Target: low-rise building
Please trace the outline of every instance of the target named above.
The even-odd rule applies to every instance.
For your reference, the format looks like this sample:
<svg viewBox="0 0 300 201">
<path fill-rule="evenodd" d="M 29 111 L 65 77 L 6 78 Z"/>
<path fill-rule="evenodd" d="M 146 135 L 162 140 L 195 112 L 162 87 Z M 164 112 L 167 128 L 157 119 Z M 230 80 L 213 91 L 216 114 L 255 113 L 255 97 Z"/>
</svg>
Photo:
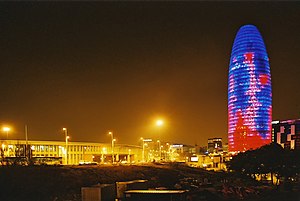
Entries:
<svg viewBox="0 0 300 201">
<path fill-rule="evenodd" d="M 14 158 L 19 158 L 26 157 L 34 159 L 56 159 L 63 164 L 73 165 L 77 165 L 81 163 L 88 163 L 92 162 L 101 163 L 109 163 L 113 162 L 112 157 L 114 157 L 114 161 L 119 162 L 123 162 L 129 163 L 141 161 L 142 153 L 142 147 L 134 145 L 118 144 L 114 144 L 114 151 L 112 153 L 111 144 L 102 143 L 86 142 L 68 142 L 67 146 L 66 143 L 62 141 L 39 141 L 11 140 L 1 140 L 1 150 L 0 148 L 1 155 L 1 159 Z"/>
<path fill-rule="evenodd" d="M 208 151 L 207 149 L 208 153 L 217 153 L 221 151 L 222 151 L 223 146 L 222 145 L 222 138 L 218 138 L 214 137 L 216 138 L 209 138 L 208 141 L 208 147 L 207 145 Z"/>
<path fill-rule="evenodd" d="M 226 166 L 226 162 L 230 160 L 231 159 L 231 155 L 225 152 L 221 153 L 220 151 L 220 153 L 216 153 L 196 155 L 191 156 L 190 160 L 188 163 L 190 166 L 202 168 L 208 170 L 221 171 L 225 171 L 227 170 Z"/>
</svg>

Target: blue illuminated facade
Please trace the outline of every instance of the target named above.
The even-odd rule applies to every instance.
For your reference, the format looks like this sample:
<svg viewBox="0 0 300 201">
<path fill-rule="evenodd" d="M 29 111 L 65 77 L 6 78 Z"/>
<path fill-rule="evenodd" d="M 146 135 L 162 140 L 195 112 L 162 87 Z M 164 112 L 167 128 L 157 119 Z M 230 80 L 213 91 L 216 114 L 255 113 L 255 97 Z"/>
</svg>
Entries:
<svg viewBox="0 0 300 201">
<path fill-rule="evenodd" d="M 272 101 L 271 79 L 269 61 L 264 42 L 261 35 L 256 27 L 252 25 L 245 25 L 240 28 L 235 38 L 231 54 L 229 70 L 228 85 L 228 139 L 229 151 L 244 151 L 257 148 L 271 142 Z"/>
</svg>

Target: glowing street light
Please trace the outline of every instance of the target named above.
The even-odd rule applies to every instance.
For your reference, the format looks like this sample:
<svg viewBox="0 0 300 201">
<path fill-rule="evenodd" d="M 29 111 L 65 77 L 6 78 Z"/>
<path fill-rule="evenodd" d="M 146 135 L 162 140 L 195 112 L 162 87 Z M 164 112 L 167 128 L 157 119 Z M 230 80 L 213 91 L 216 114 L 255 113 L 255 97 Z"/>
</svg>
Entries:
<svg viewBox="0 0 300 201">
<path fill-rule="evenodd" d="M 65 152 L 66 164 L 68 164 L 68 141 L 70 138 L 70 136 L 68 136 L 68 132 L 67 128 L 63 128 L 63 129 L 65 136 L 65 143 L 66 151 Z"/>
<path fill-rule="evenodd" d="M 8 140 L 8 134 L 11 129 L 8 127 L 3 127 L 2 129 L 5 133 L 6 131 L 7 137 Z"/>
<path fill-rule="evenodd" d="M 164 121 L 162 119 L 158 119 L 157 121 L 156 119 L 156 126 L 158 127 L 162 127 L 164 125 Z M 157 140 L 157 141 L 159 144 L 158 149 L 159 147 L 159 160 L 161 160 L 161 145 L 160 140 Z"/>
<path fill-rule="evenodd" d="M 164 123 L 164 121 L 160 119 L 159 118 L 156 122 L 156 126 L 161 127 Z"/>
</svg>

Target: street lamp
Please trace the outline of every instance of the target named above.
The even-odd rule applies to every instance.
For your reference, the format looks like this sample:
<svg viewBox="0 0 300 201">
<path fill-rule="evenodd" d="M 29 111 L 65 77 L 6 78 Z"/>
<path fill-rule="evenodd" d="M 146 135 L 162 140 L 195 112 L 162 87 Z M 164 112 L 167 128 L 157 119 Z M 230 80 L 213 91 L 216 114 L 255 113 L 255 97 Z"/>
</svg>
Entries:
<svg viewBox="0 0 300 201">
<path fill-rule="evenodd" d="M 143 137 L 141 137 L 142 143 L 142 162 L 145 162 L 145 142 Z"/>
<path fill-rule="evenodd" d="M 5 133 L 6 131 L 7 137 L 7 141 L 8 139 L 8 134 L 11 129 L 8 127 L 3 127 L 2 129 Z"/>
<path fill-rule="evenodd" d="M 65 145 L 66 149 L 65 152 L 66 164 L 68 164 L 68 141 L 70 137 L 69 135 L 68 137 L 68 133 L 67 128 L 63 128 L 63 129 L 65 136 Z"/>
<path fill-rule="evenodd" d="M 128 156 L 127 160 L 130 165 L 131 162 L 131 149 L 128 149 Z"/>
<path fill-rule="evenodd" d="M 149 158 L 148 155 L 146 158 L 145 155 L 145 150 L 146 152 L 145 148 L 148 146 L 147 142 L 152 142 L 152 139 L 148 138 L 145 139 L 142 137 L 139 139 L 142 140 L 142 162 L 148 162 Z"/>
<path fill-rule="evenodd" d="M 103 147 L 102 150 L 101 154 L 102 152 L 101 161 L 103 164 L 105 159 L 105 154 L 107 154 L 107 150 L 106 147 Z"/>
<path fill-rule="evenodd" d="M 111 142 L 112 150 L 111 148 L 112 152 L 112 163 L 114 163 L 114 143 L 116 140 L 115 138 L 114 140 L 113 134 L 114 133 L 110 131 L 108 134 L 111 135 Z"/>
<path fill-rule="evenodd" d="M 166 159 L 169 160 L 170 160 L 170 144 L 168 143 L 166 143 L 167 148 L 166 151 Z"/>
<path fill-rule="evenodd" d="M 160 140 L 157 140 L 159 151 L 159 162 L 161 159 L 161 144 Z"/>
<path fill-rule="evenodd" d="M 158 119 L 157 121 L 156 119 L 156 126 L 158 127 L 162 127 L 164 125 L 164 121 L 162 119 Z M 158 144 L 159 142 L 159 148 L 158 146 L 159 150 L 159 160 L 161 160 L 161 147 L 160 140 L 157 140 Z"/>
</svg>

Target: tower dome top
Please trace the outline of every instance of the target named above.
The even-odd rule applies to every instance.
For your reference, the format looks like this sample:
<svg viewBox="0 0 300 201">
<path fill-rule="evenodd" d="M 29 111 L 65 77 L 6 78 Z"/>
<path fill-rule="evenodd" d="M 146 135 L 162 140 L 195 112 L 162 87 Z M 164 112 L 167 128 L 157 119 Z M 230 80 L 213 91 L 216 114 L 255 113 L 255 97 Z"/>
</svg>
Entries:
<svg viewBox="0 0 300 201">
<path fill-rule="evenodd" d="M 248 25 L 241 26 L 237 33 L 234 42 L 231 54 L 231 57 L 237 56 L 246 52 L 254 52 L 257 54 L 262 54 L 266 55 L 267 54 L 265 45 L 262 37 L 259 31 L 256 26 L 250 24 Z"/>
</svg>

